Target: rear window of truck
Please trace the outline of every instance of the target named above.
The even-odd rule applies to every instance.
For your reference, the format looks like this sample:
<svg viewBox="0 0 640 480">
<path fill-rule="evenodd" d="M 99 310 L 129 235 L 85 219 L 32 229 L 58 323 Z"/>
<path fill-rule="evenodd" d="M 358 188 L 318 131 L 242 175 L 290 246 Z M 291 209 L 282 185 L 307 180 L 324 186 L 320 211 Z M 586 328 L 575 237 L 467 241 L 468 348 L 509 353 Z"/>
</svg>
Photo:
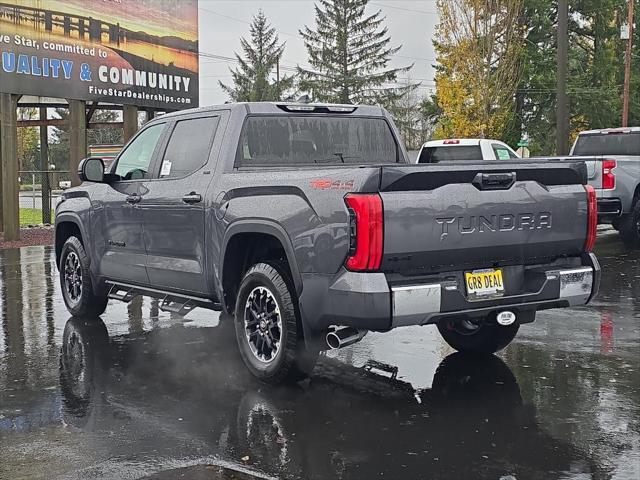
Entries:
<svg viewBox="0 0 640 480">
<path fill-rule="evenodd" d="M 636 156 L 640 156 L 640 132 L 634 132 L 630 133 L 600 134 L 580 135 L 577 140 L 573 153 L 576 156 L 605 155 Z"/>
<path fill-rule="evenodd" d="M 399 158 L 397 145 L 388 123 L 381 118 L 314 116 L 254 116 L 247 119 L 242 132 L 236 158 L 236 166 L 286 166 L 309 165 L 373 164 L 397 163 Z"/>
<path fill-rule="evenodd" d="M 418 163 L 435 163 L 451 161 L 477 161 L 483 159 L 480 146 L 450 146 L 443 146 L 423 148 L 419 158 Z"/>
</svg>

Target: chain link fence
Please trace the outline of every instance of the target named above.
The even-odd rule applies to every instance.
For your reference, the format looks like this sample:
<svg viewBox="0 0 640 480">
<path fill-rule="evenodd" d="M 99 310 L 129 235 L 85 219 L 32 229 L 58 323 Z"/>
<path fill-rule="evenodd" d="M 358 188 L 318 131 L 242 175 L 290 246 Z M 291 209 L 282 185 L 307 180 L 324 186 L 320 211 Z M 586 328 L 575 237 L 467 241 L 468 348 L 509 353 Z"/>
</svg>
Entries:
<svg viewBox="0 0 640 480">
<path fill-rule="evenodd" d="M 52 224 L 53 220 L 53 214 L 56 200 L 62 191 L 71 186 L 71 177 L 69 171 L 43 171 L 30 170 L 19 172 L 19 189 L 20 225 Z"/>
</svg>

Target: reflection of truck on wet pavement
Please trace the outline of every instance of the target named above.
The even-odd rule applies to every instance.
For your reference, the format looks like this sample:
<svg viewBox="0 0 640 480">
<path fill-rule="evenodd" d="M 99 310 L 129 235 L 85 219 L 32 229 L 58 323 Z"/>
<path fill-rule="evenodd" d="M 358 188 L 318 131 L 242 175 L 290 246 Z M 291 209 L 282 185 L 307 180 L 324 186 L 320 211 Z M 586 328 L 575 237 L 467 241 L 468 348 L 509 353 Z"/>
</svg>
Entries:
<svg viewBox="0 0 640 480">
<path fill-rule="evenodd" d="M 88 159 L 81 164 L 82 186 L 66 191 L 56 213 L 56 252 L 64 299 L 72 314 L 102 314 L 109 298 L 127 301 L 140 294 L 161 298 L 161 309 L 183 314 L 198 306 L 235 313 L 236 332 L 242 358 L 254 375 L 271 382 L 300 378 L 311 372 L 320 349 L 339 348 L 360 340 L 368 331 L 384 332 L 402 326 L 435 324 L 446 341 L 460 351 L 493 352 L 504 348 L 515 336 L 521 324 L 533 322 L 537 310 L 586 304 L 597 291 L 600 273 L 592 248 L 595 240 L 596 210 L 594 190 L 586 186 L 585 163 L 518 161 L 410 164 L 390 116 L 379 107 L 361 106 L 257 103 L 219 106 L 167 115 L 149 122 L 122 151 L 106 175 L 99 159 Z"/>
<path fill-rule="evenodd" d="M 346 478 L 350 479 L 393 478 L 492 478 L 559 478 L 568 471 L 579 478 L 605 478 L 597 457 L 546 431 L 534 406 L 524 402 L 516 377 L 498 356 L 453 353 L 439 363 L 432 380 L 424 373 L 425 387 L 419 388 L 394 375 L 397 366 L 369 361 L 361 368 L 323 355 L 311 382 L 303 388 L 273 388 L 256 383 L 246 372 L 233 347 L 234 331 L 224 325 L 212 328 L 184 328 L 180 325 L 132 334 L 108 336 L 105 325 L 99 319 L 71 318 L 65 326 L 60 357 L 61 412 L 66 426 L 94 439 L 84 451 L 100 467 L 114 469 L 120 477 L 131 469 L 132 453 L 144 448 L 145 460 L 134 467 L 159 469 L 163 463 L 175 466 L 183 455 L 191 459 L 203 451 L 221 461 L 247 459 L 244 466 L 277 478 Z M 558 385 L 555 396 L 566 394 L 567 384 Z M 431 371 L 432 364 L 415 368 Z M 555 411 L 559 418 L 564 410 Z"/>
</svg>

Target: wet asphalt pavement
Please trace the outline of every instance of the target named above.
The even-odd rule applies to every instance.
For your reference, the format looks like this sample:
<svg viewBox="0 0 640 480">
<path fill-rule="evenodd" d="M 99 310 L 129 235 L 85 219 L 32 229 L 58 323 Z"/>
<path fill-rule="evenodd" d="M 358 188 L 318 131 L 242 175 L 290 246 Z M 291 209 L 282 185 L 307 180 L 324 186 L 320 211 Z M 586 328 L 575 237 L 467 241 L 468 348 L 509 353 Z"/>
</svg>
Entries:
<svg viewBox="0 0 640 480">
<path fill-rule="evenodd" d="M 62 302 L 52 248 L 42 246 L 0 252 L 0 479 L 59 478 L 247 479 L 252 478 L 357 479 L 640 479 L 640 254 L 623 248 L 613 231 L 601 235 L 597 250 L 604 269 L 601 294 L 591 307 L 542 312 L 534 324 L 523 326 L 514 343 L 498 356 L 472 357 L 456 354 L 442 342 L 434 327 L 406 328 L 386 334 L 370 334 L 359 344 L 321 358 L 312 380 L 293 387 L 267 387 L 252 379 L 240 361 L 229 319 L 207 311 L 194 311 L 185 318 L 158 311 L 158 302 L 142 297 L 127 305 L 112 301 L 101 321 L 70 318 Z M 66 334 L 68 348 L 61 349 Z"/>
</svg>

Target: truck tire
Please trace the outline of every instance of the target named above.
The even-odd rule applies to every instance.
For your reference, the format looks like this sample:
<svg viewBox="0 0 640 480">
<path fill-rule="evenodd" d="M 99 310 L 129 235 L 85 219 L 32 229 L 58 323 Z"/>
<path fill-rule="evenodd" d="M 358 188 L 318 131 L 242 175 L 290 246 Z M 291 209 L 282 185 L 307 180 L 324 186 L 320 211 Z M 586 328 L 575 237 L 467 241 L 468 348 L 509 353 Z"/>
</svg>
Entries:
<svg viewBox="0 0 640 480">
<path fill-rule="evenodd" d="M 253 375 L 265 382 L 275 384 L 300 381 L 308 376 L 314 368 L 319 352 L 308 350 L 305 346 L 299 314 L 295 306 L 296 295 L 286 269 L 278 263 L 258 263 L 249 269 L 245 275 L 238 291 L 235 310 L 235 323 L 236 337 L 243 361 Z"/>
<path fill-rule="evenodd" d="M 477 323 L 469 320 L 464 320 L 460 321 L 445 321 L 437 324 L 439 332 L 445 341 L 453 348 L 460 352 L 477 353 L 494 353 L 503 349 L 515 338 L 519 328 L 519 324 L 514 324 L 507 326 L 503 326 L 487 321 L 482 321 Z"/>
<path fill-rule="evenodd" d="M 623 241 L 628 247 L 635 248 L 640 248 L 640 201 L 636 201 L 631 212 L 622 219 L 619 230 Z"/>
<path fill-rule="evenodd" d="M 72 236 L 67 239 L 62 248 L 59 270 L 60 282 L 64 301 L 68 310 L 72 315 L 80 317 L 96 317 L 105 312 L 108 300 L 107 295 L 96 293 L 93 286 L 89 269 L 90 261 L 80 240 L 76 236 Z"/>
<path fill-rule="evenodd" d="M 619 217 L 618 217 L 612 220 L 611 224 L 613 228 L 619 232 L 621 228 L 621 225 L 624 223 L 625 217 L 623 216 Z"/>
</svg>

